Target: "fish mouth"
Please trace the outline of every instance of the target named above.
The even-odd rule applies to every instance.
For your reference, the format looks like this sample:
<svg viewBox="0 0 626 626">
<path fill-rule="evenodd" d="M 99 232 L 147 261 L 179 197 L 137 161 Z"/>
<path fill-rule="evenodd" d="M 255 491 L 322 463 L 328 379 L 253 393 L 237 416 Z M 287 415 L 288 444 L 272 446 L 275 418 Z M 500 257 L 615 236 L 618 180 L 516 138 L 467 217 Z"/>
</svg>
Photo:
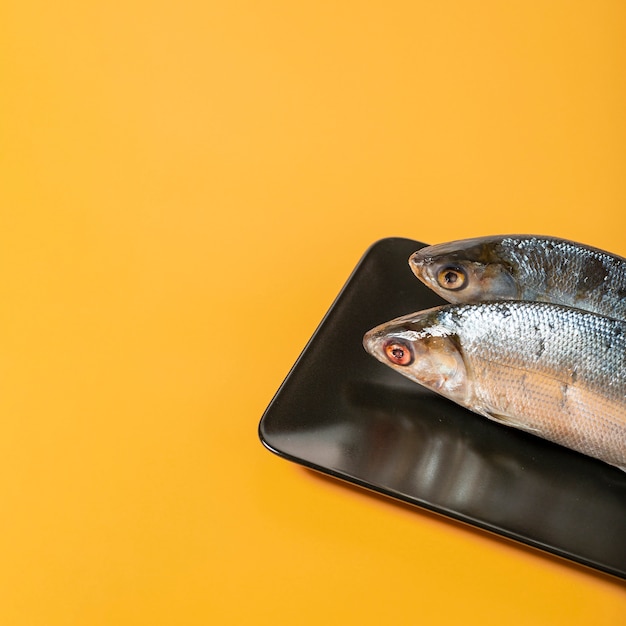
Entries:
<svg viewBox="0 0 626 626">
<path fill-rule="evenodd" d="M 425 265 L 432 264 L 434 260 L 433 255 L 428 252 L 432 249 L 432 245 L 414 252 L 410 257 L 408 261 L 410 266 L 413 268 L 420 268 Z"/>
<path fill-rule="evenodd" d="M 375 357 L 380 359 L 380 346 L 383 333 L 382 328 L 378 326 L 366 332 L 362 339 L 363 346 L 366 352 Z"/>
<path fill-rule="evenodd" d="M 430 255 L 426 254 L 422 251 L 427 249 L 425 248 L 414 253 L 409 257 L 408 262 L 410 268 L 414 275 L 422 282 L 427 283 L 427 273 L 426 268 L 434 263 L 435 259 Z"/>
</svg>

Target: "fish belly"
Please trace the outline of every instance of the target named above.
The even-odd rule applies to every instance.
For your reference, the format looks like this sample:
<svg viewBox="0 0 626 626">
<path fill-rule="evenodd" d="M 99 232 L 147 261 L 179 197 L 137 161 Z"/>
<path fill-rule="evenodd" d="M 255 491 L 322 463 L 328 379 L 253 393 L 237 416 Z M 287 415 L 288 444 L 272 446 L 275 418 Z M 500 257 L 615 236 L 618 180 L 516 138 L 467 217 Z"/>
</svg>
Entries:
<svg viewBox="0 0 626 626">
<path fill-rule="evenodd" d="M 626 403 L 617 402 L 588 388 L 579 382 L 564 382 L 563 377 L 549 375 L 519 366 L 514 366 L 477 359 L 475 364 L 474 397 L 469 408 L 480 413 L 485 414 L 502 423 L 522 429 L 549 440 L 626 470 Z"/>
</svg>

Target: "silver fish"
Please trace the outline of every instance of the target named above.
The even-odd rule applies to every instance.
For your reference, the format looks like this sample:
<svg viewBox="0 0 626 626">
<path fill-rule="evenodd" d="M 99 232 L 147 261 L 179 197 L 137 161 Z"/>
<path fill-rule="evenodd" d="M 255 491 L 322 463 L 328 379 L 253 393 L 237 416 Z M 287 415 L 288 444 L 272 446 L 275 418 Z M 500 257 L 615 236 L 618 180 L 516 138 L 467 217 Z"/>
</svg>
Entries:
<svg viewBox="0 0 626 626">
<path fill-rule="evenodd" d="M 461 303 L 495 300 L 520 300 L 552 302 L 583 309 L 611 317 L 626 319 L 626 259 L 595 248 L 558 238 L 527 235 L 512 235 L 475 238 L 428 246 L 414 253 L 409 260 L 409 265 L 418 278 L 447 301 Z"/>
<path fill-rule="evenodd" d="M 462 305 L 447 305 L 404 316 L 383 324 L 367 332 L 363 341 L 365 349 L 376 358 L 416 382 L 487 418 L 529 432 L 626 470 L 626 322 L 554 304 L 533 302 L 491 302 Z"/>
</svg>

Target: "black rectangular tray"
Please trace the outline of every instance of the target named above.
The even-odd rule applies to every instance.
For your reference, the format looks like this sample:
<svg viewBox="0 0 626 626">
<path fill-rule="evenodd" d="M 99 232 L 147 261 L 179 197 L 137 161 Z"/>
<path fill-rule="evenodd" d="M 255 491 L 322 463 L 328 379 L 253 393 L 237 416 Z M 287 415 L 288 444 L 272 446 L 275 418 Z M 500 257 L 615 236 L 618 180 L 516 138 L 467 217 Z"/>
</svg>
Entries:
<svg viewBox="0 0 626 626">
<path fill-rule="evenodd" d="M 374 244 L 364 255 L 264 413 L 258 429 L 262 444 L 279 456 L 324 473 L 518 541 L 599 570 L 626 579 L 626 473 L 595 460 L 528 434 L 502 426 L 472 413 L 410 381 L 369 356 L 362 347 L 362 337 L 368 329 L 401 315 L 444 303 L 414 277 L 407 263 L 409 255 L 426 244 L 407 239 L 389 237 Z"/>
</svg>

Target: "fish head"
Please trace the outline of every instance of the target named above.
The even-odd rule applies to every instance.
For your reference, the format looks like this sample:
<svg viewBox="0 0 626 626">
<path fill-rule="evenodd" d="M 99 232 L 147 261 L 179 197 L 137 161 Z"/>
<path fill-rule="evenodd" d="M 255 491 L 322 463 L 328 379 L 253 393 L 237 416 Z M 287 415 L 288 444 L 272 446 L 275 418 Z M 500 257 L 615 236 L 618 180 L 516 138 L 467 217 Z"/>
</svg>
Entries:
<svg viewBox="0 0 626 626">
<path fill-rule="evenodd" d="M 428 246 L 416 251 L 409 259 L 409 265 L 416 276 L 427 286 L 449 302 L 460 303 L 484 300 L 510 300 L 519 298 L 521 291 L 513 268 L 500 253 L 499 238 L 484 237 Z"/>
<path fill-rule="evenodd" d="M 380 325 L 367 332 L 362 340 L 366 351 L 383 363 L 417 383 L 457 402 L 462 402 L 467 398 L 470 383 L 458 338 L 452 325 L 444 323 L 440 318 L 439 307 L 402 317 Z"/>
</svg>

